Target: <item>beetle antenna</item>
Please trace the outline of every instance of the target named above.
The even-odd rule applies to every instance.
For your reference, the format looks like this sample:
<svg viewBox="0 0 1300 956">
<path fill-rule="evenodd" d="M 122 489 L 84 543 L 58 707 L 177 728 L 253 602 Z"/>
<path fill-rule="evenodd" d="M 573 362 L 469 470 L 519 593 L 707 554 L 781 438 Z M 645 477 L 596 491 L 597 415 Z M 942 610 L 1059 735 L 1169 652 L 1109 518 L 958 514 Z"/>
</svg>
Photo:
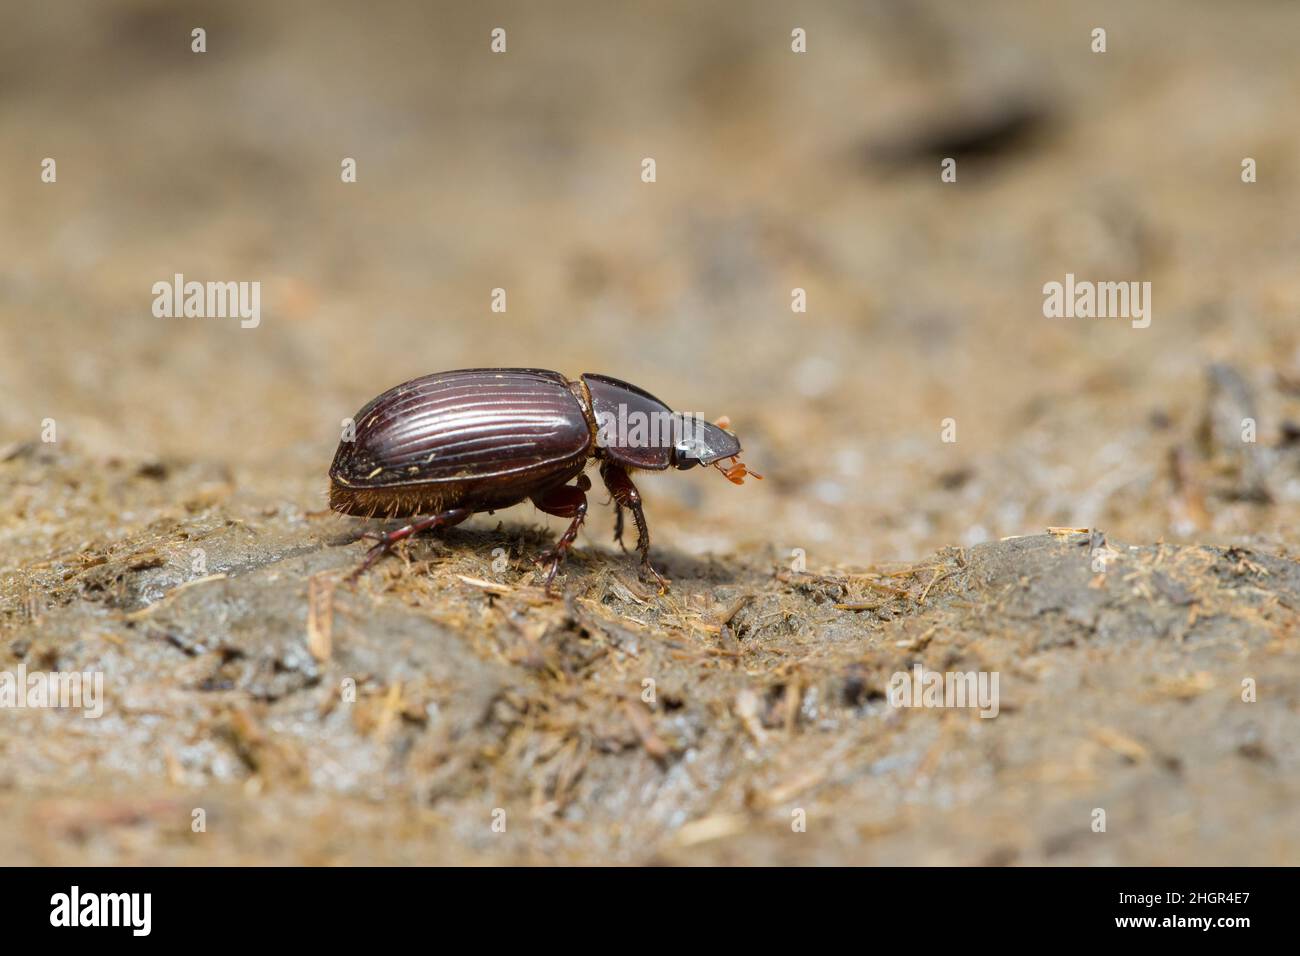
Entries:
<svg viewBox="0 0 1300 956">
<path fill-rule="evenodd" d="M 762 481 L 763 476 L 748 469 L 746 465 L 738 460 L 737 455 L 729 459 L 732 464 L 725 466 L 721 460 L 713 462 L 713 466 L 719 470 L 728 480 L 735 484 L 740 485 L 744 483 L 744 478 L 748 476 Z"/>
</svg>

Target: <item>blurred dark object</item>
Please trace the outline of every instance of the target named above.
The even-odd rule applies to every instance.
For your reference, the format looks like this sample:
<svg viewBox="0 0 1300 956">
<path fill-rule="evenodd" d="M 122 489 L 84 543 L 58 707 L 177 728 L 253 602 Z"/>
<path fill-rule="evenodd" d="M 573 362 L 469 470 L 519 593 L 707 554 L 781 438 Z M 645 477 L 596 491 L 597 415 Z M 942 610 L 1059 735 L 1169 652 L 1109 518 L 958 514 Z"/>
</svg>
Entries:
<svg viewBox="0 0 1300 956">
<path fill-rule="evenodd" d="M 1026 152 L 1040 144 L 1050 129 L 1053 112 L 1044 102 L 1014 96 L 974 105 L 957 101 L 942 113 L 919 118 L 909 127 L 867 145 L 867 158 L 871 163 L 894 166 L 912 163 L 919 159 L 992 160 Z"/>
</svg>

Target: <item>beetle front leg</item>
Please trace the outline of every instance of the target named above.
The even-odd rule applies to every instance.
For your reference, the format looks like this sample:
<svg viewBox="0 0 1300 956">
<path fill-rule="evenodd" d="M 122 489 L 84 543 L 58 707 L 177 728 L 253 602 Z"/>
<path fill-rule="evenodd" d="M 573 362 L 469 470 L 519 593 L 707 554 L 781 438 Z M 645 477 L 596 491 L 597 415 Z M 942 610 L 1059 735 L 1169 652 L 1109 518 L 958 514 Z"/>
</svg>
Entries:
<svg viewBox="0 0 1300 956">
<path fill-rule="evenodd" d="M 354 581 L 380 559 L 391 551 L 394 544 L 411 536 L 440 527 L 448 527 L 461 523 L 472 515 L 472 510 L 465 508 L 455 508 L 426 517 L 398 529 L 384 533 L 367 532 L 361 537 L 377 539 L 377 543 L 370 548 L 362 562 L 347 578 L 349 582 Z"/>
<path fill-rule="evenodd" d="M 669 582 L 652 566 L 649 559 L 650 537 L 639 492 L 627 471 L 620 466 L 607 461 L 601 465 L 601 476 L 615 503 L 620 509 L 625 507 L 630 510 L 638 530 L 637 548 L 641 555 L 643 569 L 656 580 L 662 592 L 667 590 Z"/>
<path fill-rule="evenodd" d="M 537 563 L 550 563 L 544 586 L 549 592 L 560 565 L 571 548 L 585 519 L 588 506 L 586 495 L 591 486 L 590 478 L 581 474 L 574 485 L 561 486 L 531 499 L 538 509 L 548 514 L 572 519 L 569 526 L 553 548 L 536 558 Z"/>
</svg>

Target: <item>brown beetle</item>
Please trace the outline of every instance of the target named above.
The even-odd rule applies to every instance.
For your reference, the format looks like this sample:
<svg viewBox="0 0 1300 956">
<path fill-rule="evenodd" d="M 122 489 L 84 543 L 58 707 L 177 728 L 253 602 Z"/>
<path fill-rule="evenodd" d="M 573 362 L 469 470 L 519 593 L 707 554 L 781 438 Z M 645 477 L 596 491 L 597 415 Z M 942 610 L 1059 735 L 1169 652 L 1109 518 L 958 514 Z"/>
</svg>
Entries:
<svg viewBox="0 0 1300 956">
<path fill-rule="evenodd" d="M 628 472 L 713 465 L 737 485 L 752 473 L 736 459 L 742 448 L 734 435 L 715 424 L 672 411 L 666 404 L 634 385 L 590 372 L 571 382 L 558 372 L 534 369 L 485 368 L 439 372 L 401 384 L 376 397 L 357 413 L 354 438 L 340 442 L 330 470 L 330 507 L 343 515 L 420 518 L 387 534 L 368 534 L 378 540 L 354 574 L 359 575 L 403 539 L 421 532 L 458 524 L 474 513 L 495 511 L 530 499 L 539 510 L 572 520 L 556 545 L 537 560 L 551 564 L 545 581 L 548 589 L 585 519 L 590 481 L 583 472 L 593 459 L 600 462 L 600 473 L 616 507 L 615 539 L 622 547 L 623 509 L 630 510 L 637 527 L 642 566 L 663 588 L 667 583 L 649 563 L 650 540 L 640 495 Z"/>
</svg>

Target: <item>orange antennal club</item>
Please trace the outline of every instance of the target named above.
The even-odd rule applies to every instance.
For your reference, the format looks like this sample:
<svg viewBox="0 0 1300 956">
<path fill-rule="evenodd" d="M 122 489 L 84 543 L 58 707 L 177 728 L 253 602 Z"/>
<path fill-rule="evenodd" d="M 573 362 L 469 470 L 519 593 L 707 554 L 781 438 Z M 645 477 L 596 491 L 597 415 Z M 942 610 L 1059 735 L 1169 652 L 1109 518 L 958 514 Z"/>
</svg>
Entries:
<svg viewBox="0 0 1300 956">
<path fill-rule="evenodd" d="M 730 481 L 735 484 L 740 485 L 744 483 L 744 478 L 748 476 L 760 480 L 764 479 L 762 475 L 747 468 L 745 464 L 737 459 L 734 455 L 730 460 L 733 464 L 725 467 L 721 461 L 713 462 L 714 466 Z"/>
</svg>

